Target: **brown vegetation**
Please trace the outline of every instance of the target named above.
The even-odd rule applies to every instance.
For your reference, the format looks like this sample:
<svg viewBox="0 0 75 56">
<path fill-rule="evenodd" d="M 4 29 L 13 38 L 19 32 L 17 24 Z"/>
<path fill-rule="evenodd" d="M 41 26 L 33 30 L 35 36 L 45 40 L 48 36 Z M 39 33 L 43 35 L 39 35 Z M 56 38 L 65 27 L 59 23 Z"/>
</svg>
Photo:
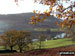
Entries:
<svg viewBox="0 0 75 56">
<path fill-rule="evenodd" d="M 59 52 L 62 51 L 75 51 L 75 47 L 73 46 L 69 46 L 71 47 L 65 47 L 55 48 L 45 49 L 37 50 L 33 50 L 21 53 L 15 53 L 11 54 L 1 55 L 0 56 L 59 56 L 60 55 Z"/>
</svg>

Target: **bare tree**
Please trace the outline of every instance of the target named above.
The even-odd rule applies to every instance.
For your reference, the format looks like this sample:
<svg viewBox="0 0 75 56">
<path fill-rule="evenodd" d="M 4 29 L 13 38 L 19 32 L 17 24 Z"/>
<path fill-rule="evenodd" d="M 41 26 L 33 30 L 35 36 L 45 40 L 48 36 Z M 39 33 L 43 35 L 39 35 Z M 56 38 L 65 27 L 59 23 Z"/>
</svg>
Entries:
<svg viewBox="0 0 75 56">
<path fill-rule="evenodd" d="M 42 41 L 45 41 L 46 36 L 42 34 L 40 34 L 38 38 L 39 38 L 39 49 L 43 48 L 42 47 Z"/>
</svg>

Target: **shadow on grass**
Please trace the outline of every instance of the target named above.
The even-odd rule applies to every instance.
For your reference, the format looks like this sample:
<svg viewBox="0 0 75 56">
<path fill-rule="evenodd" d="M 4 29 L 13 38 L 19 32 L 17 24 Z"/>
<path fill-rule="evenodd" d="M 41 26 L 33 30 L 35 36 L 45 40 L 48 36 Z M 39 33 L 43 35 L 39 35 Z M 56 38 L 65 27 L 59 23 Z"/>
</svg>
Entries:
<svg viewBox="0 0 75 56">
<path fill-rule="evenodd" d="M 18 51 L 15 50 L 11 50 L 13 51 L 6 49 L 8 50 L 0 50 L 0 53 L 13 53 Z"/>
</svg>

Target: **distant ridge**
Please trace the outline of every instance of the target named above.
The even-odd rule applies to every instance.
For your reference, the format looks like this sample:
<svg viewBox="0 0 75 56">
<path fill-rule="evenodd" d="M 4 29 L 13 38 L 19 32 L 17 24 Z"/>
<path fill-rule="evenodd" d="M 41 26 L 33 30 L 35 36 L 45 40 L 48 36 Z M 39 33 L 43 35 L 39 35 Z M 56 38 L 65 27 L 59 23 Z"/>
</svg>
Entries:
<svg viewBox="0 0 75 56">
<path fill-rule="evenodd" d="M 6 30 L 9 29 L 14 29 L 21 30 L 25 29 L 31 31 L 33 31 L 35 27 L 36 28 L 58 28 L 58 26 L 56 26 L 56 22 L 60 21 L 56 18 L 52 16 L 47 17 L 47 18 L 43 23 L 39 23 L 35 25 L 33 25 L 29 24 L 30 18 L 31 16 L 35 16 L 34 15 L 33 13 L 22 13 L 20 14 L 10 14 L 4 15 L 0 15 L 0 22 L 3 22 L 1 23 L 0 24 L 0 30 L 1 32 Z"/>
</svg>

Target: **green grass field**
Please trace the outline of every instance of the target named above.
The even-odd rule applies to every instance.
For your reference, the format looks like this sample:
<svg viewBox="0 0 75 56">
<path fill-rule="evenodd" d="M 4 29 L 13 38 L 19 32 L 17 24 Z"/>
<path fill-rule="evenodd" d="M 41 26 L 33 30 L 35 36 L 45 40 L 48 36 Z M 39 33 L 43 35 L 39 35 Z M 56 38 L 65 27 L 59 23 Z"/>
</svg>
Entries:
<svg viewBox="0 0 75 56">
<path fill-rule="evenodd" d="M 4 46 L 0 46 L 0 50 L 4 50 L 6 48 Z"/>
<path fill-rule="evenodd" d="M 73 38 L 63 38 L 63 39 L 51 40 L 46 41 L 42 41 L 42 48 L 53 48 L 57 47 L 70 46 L 75 44 L 75 43 L 73 43 L 71 39 Z M 39 44 L 38 42 L 33 43 L 35 44 L 35 48 L 37 49 Z"/>
<path fill-rule="evenodd" d="M 66 46 L 70 46 L 75 44 L 75 43 L 73 43 L 71 39 L 73 38 L 63 38 L 63 39 L 51 40 L 46 41 L 42 41 L 42 48 L 53 48 Z M 38 49 L 39 47 L 39 42 L 33 42 L 34 49 Z M 0 46 L 0 50 L 3 50 L 4 48 L 4 46 Z M 16 47 L 15 49 L 17 49 Z"/>
<path fill-rule="evenodd" d="M 75 43 L 73 43 L 71 39 L 73 38 L 62 38 L 64 39 L 51 40 L 46 41 L 42 41 L 42 48 L 53 48 L 66 46 L 70 46 L 75 44 Z M 18 56 L 16 54 L 18 54 L 21 56 L 22 54 L 17 53 L 15 54 L 11 53 L 0 53 L 1 56 L 5 55 L 3 56 L 7 55 L 5 56 Z M 35 43 L 35 49 L 38 49 L 39 42 L 33 42 L 34 45 Z M 0 46 L 0 50 L 4 49 L 4 46 Z M 17 49 L 17 47 L 15 48 Z M 19 50 L 17 50 L 17 51 L 18 51 Z"/>
</svg>

